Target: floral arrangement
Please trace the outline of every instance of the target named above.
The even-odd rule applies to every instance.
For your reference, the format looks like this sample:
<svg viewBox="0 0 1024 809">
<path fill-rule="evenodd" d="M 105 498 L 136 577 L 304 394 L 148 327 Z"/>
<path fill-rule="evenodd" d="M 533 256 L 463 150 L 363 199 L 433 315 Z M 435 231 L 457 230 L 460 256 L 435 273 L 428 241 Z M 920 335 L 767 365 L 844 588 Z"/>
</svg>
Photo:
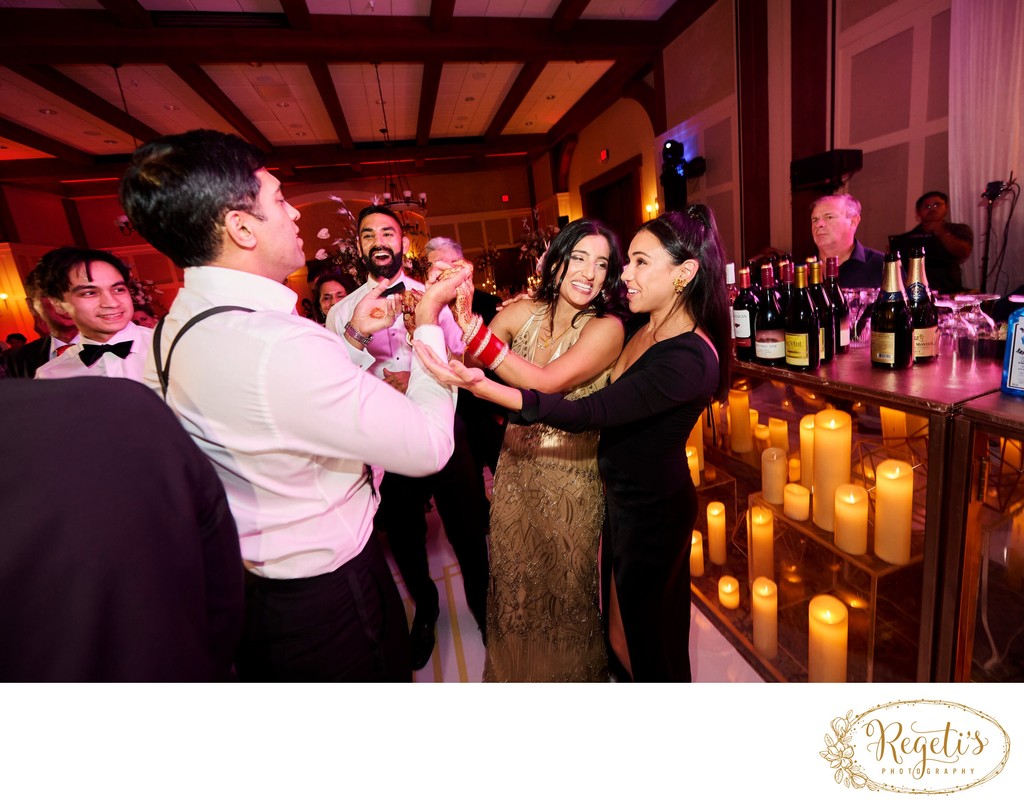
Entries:
<svg viewBox="0 0 1024 809">
<path fill-rule="evenodd" d="M 128 286 L 135 307 L 144 307 L 153 308 L 154 300 L 154 295 L 163 295 L 163 290 L 159 289 L 152 280 L 141 280 L 133 276 L 129 279 Z"/>
<path fill-rule="evenodd" d="M 520 237 L 520 253 L 522 258 L 537 266 L 539 261 L 550 245 L 551 241 L 560 229 L 556 226 L 541 227 L 539 223 L 539 213 L 537 209 L 533 209 L 532 223 L 529 217 L 524 217 L 522 221 L 522 229 Z"/>
<path fill-rule="evenodd" d="M 328 247 L 319 249 L 313 257 L 318 261 L 327 263 L 326 271 L 351 276 L 359 285 L 366 281 L 366 271 L 359 251 L 355 241 L 356 222 L 354 217 L 342 198 L 330 194 L 330 199 L 339 205 L 337 213 L 343 220 L 343 235 L 333 239 Z M 331 231 L 324 227 L 317 233 L 317 237 L 322 240 L 332 239 Z"/>
</svg>

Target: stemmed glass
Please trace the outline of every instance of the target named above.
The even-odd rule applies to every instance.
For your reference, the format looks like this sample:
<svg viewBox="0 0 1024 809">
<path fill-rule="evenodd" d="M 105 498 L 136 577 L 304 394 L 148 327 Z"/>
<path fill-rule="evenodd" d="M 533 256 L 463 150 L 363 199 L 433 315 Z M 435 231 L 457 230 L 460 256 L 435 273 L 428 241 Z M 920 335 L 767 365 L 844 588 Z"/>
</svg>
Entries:
<svg viewBox="0 0 1024 809">
<path fill-rule="evenodd" d="M 869 322 L 859 325 L 860 319 L 867 305 L 872 302 L 876 296 L 875 290 L 856 288 L 848 288 L 842 290 L 850 312 L 850 336 L 851 346 L 859 346 L 865 344 L 868 338 L 869 330 Z"/>
<path fill-rule="evenodd" d="M 967 319 L 964 309 L 973 303 L 971 296 L 955 296 L 954 298 L 941 301 L 942 305 L 949 309 L 952 313 L 940 316 L 938 330 L 940 355 L 951 356 L 965 360 L 973 361 L 976 355 L 978 334 L 976 326 Z"/>
</svg>

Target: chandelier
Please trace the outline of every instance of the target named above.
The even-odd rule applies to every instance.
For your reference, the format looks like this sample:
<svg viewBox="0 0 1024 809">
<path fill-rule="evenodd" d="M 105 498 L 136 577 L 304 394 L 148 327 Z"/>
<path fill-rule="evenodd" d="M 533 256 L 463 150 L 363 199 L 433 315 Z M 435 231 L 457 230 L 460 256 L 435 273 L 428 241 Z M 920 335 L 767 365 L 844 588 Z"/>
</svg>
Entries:
<svg viewBox="0 0 1024 809">
<path fill-rule="evenodd" d="M 398 170 L 397 163 L 391 159 L 391 142 L 385 102 L 383 94 L 379 70 L 379 63 L 373 63 L 377 83 L 379 99 L 383 117 L 383 127 L 379 130 L 384 140 L 384 190 L 380 196 L 374 196 L 373 203 L 383 205 L 397 211 L 418 211 L 425 216 L 427 206 L 427 196 L 425 192 L 420 192 L 414 197 L 413 191 L 405 176 Z"/>
</svg>

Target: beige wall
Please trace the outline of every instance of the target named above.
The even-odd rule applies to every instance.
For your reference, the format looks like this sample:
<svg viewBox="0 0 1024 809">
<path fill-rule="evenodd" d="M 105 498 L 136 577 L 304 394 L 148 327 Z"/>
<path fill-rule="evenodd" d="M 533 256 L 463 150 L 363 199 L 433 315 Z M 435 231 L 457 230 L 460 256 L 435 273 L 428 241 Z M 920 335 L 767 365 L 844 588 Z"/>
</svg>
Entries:
<svg viewBox="0 0 1024 809">
<path fill-rule="evenodd" d="M 736 79 L 735 41 L 733 3 L 728 0 L 720 0 L 663 51 L 667 121 L 669 127 L 687 120 L 735 93 Z"/>
<path fill-rule="evenodd" d="M 949 190 L 948 123 L 949 53 L 949 0 L 898 0 L 894 2 L 855 3 L 851 0 L 840 5 L 840 22 L 837 40 L 836 147 L 863 149 L 863 169 L 851 178 L 847 189 L 862 202 L 863 212 L 858 237 L 864 244 L 885 251 L 889 235 L 903 232 L 916 224 L 914 202 L 925 190 Z M 951 218 L 956 220 L 956 208 L 966 201 L 951 200 Z"/>
</svg>

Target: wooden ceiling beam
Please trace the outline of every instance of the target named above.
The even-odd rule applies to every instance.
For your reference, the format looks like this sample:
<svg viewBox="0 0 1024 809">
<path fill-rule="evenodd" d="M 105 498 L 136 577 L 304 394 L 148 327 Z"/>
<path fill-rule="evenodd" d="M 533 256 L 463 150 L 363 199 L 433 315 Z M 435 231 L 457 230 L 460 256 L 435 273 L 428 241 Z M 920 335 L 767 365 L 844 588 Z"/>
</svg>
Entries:
<svg viewBox="0 0 1024 809">
<path fill-rule="evenodd" d="M 485 134 L 485 141 L 491 141 L 499 137 L 504 129 L 543 71 L 547 63 L 543 61 L 532 61 L 523 65 L 512 87 L 505 97 L 491 121 Z"/>
<path fill-rule="evenodd" d="M 338 96 L 328 65 L 324 63 L 316 62 L 307 65 L 334 128 L 341 148 L 352 149 L 354 145 L 343 109 Z"/>
<path fill-rule="evenodd" d="M 60 141 L 22 126 L 5 118 L 0 118 L 0 136 L 25 146 L 61 159 L 75 165 L 90 165 L 96 161 L 93 157 Z M 0 161 L 0 165 L 8 163 L 20 163 L 25 161 Z"/>
<path fill-rule="evenodd" d="M 283 11 L 291 28 L 295 30 L 309 30 L 311 27 L 311 17 L 306 0 L 279 0 Z"/>
<path fill-rule="evenodd" d="M 364 63 L 378 61 L 386 53 L 389 61 L 412 63 L 436 59 L 442 52 L 449 61 L 571 61 L 649 58 L 662 37 L 658 22 L 578 20 L 568 32 L 554 32 L 549 19 L 453 17 L 447 31 L 433 31 L 428 17 L 399 17 L 312 15 L 310 30 L 250 28 L 157 27 L 133 30 L 130 36 L 108 13 L 69 10 L 1 9 L 0 14 L 0 50 L 6 63 L 38 64 L 43 53 L 48 64 L 117 63 L 124 64 L 274 62 Z"/>
<path fill-rule="evenodd" d="M 424 63 L 416 131 L 416 146 L 426 146 L 429 140 L 437 99 L 443 66 L 439 60 L 432 60 Z"/>
<path fill-rule="evenodd" d="M 152 18 L 150 12 L 143 7 L 137 0 L 98 0 L 104 9 L 112 15 L 121 24 L 128 28 L 147 28 L 152 27 Z"/>
<path fill-rule="evenodd" d="M 273 146 L 257 127 L 252 123 L 198 64 L 191 64 L 171 61 L 167 64 L 175 73 L 200 95 L 203 100 L 208 104 L 249 142 L 267 152 L 273 151 Z"/>
<path fill-rule="evenodd" d="M 9 69 L 87 113 L 102 120 L 138 140 L 145 142 L 160 136 L 159 132 L 138 120 L 116 105 L 112 104 L 76 82 L 55 68 L 48 65 L 7 65 Z"/>
<path fill-rule="evenodd" d="M 554 13 L 551 19 L 551 26 L 553 31 L 560 34 L 568 32 L 579 20 L 583 12 L 589 4 L 590 0 L 562 0 L 559 6 Z"/>
<path fill-rule="evenodd" d="M 450 28 L 454 15 L 455 0 L 432 0 L 430 11 L 430 20 L 429 24 L 431 29 L 436 32 L 442 32 L 446 31 Z"/>
</svg>

